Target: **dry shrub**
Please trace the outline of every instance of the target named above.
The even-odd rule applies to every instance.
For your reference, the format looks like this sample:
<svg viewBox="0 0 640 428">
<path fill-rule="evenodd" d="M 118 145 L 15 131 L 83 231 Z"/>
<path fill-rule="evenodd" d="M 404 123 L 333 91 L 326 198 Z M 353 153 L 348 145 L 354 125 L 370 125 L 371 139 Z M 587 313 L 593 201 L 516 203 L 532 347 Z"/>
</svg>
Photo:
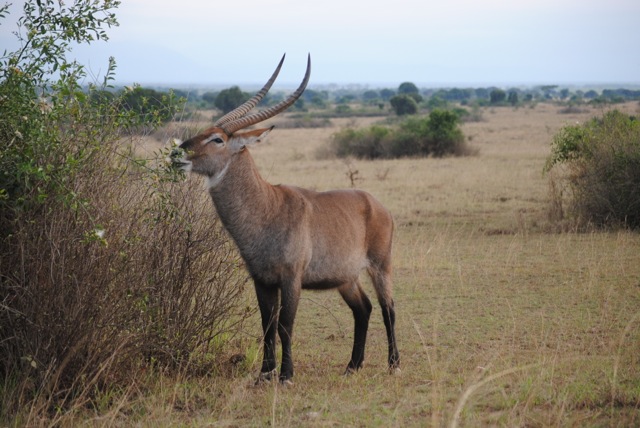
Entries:
<svg viewBox="0 0 640 428">
<path fill-rule="evenodd" d="M 2 408 L 17 408 L 33 400 L 46 409 L 90 399 L 96 390 L 129 385 L 148 367 L 176 368 L 210 372 L 223 342 L 217 339 L 222 333 L 235 331 L 246 314 L 237 298 L 246 282 L 246 274 L 239 269 L 239 260 L 231 244 L 212 213 L 211 203 L 203 197 L 200 187 L 187 182 L 177 182 L 171 172 L 160 167 L 135 161 L 117 143 L 95 153 L 91 161 L 73 181 L 74 203 L 49 197 L 38 209 L 24 212 L 13 220 L 13 232 L 5 241 L 0 252 L 0 372 L 5 380 Z"/>
</svg>

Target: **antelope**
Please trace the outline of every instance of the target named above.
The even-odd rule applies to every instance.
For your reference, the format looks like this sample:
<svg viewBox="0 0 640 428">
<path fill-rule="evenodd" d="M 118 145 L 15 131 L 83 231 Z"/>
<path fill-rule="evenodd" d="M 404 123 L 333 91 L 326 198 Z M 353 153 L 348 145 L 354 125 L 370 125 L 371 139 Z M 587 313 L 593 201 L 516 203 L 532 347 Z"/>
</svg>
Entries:
<svg viewBox="0 0 640 428">
<path fill-rule="evenodd" d="M 394 222 L 388 210 L 370 194 L 359 190 L 338 190 L 321 192 L 285 185 L 271 185 L 261 177 L 248 148 L 264 141 L 274 127 L 240 131 L 245 128 L 273 117 L 288 108 L 301 96 L 310 78 L 311 63 L 309 54 L 304 80 L 293 94 L 276 105 L 253 114 L 248 114 L 264 96 L 276 79 L 284 61 L 285 55 L 264 87 L 246 102 L 217 120 L 210 128 L 180 144 L 182 157 L 173 161 L 176 167 L 206 177 L 207 187 L 220 220 L 234 241 L 253 281 L 261 316 L 264 343 L 262 367 L 256 385 L 276 377 L 276 330 L 281 341 L 282 353 L 279 382 L 290 385 L 294 372 L 291 345 L 294 321 L 302 289 L 321 290 L 336 288 L 352 311 L 355 322 L 353 350 L 345 374 L 355 372 L 363 366 L 366 338 L 372 305 L 359 282 L 359 273 L 366 268 L 371 278 L 381 308 L 388 341 L 388 365 L 391 372 L 399 371 L 399 358 L 394 329 L 395 315 L 391 275 L 391 251 Z"/>
</svg>

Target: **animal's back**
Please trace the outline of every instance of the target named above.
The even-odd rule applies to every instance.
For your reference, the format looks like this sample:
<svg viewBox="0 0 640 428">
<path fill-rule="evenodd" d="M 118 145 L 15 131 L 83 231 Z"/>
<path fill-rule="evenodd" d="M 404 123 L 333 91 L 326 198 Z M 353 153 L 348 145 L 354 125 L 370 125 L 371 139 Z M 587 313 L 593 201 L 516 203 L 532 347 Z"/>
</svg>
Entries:
<svg viewBox="0 0 640 428">
<path fill-rule="evenodd" d="M 297 189 L 310 201 L 309 208 L 311 257 L 303 279 L 303 287 L 308 288 L 329 288 L 356 279 L 362 270 L 389 258 L 393 231 L 393 221 L 389 212 L 369 193 L 358 190 L 339 190 L 324 192 L 316 192 L 304 189 Z"/>
</svg>

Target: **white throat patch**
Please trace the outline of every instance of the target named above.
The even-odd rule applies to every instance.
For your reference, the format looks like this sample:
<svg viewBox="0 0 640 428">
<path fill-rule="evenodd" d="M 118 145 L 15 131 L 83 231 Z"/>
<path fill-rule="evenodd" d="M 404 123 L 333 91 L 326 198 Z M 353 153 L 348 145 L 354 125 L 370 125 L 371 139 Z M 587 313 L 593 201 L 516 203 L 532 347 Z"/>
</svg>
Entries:
<svg viewBox="0 0 640 428">
<path fill-rule="evenodd" d="M 222 170 L 215 175 L 216 176 L 207 177 L 205 184 L 207 188 L 208 189 L 212 189 L 216 187 L 220 184 L 224 177 L 228 169 L 231 162 L 230 160 L 229 160 Z"/>
<path fill-rule="evenodd" d="M 190 173 L 192 171 L 192 167 L 193 165 L 191 161 L 188 161 L 184 159 L 182 159 L 179 161 L 183 164 L 181 164 L 180 169 L 186 173 Z"/>
</svg>

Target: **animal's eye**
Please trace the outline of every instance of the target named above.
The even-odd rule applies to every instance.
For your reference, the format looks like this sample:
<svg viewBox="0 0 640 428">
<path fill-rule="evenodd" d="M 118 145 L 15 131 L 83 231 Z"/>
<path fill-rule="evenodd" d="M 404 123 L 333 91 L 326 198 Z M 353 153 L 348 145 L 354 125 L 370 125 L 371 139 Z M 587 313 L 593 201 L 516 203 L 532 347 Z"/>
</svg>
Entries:
<svg viewBox="0 0 640 428">
<path fill-rule="evenodd" d="M 225 141 L 219 136 L 210 136 L 201 143 L 204 144 L 208 144 L 212 142 L 218 144 L 223 144 Z"/>
</svg>

